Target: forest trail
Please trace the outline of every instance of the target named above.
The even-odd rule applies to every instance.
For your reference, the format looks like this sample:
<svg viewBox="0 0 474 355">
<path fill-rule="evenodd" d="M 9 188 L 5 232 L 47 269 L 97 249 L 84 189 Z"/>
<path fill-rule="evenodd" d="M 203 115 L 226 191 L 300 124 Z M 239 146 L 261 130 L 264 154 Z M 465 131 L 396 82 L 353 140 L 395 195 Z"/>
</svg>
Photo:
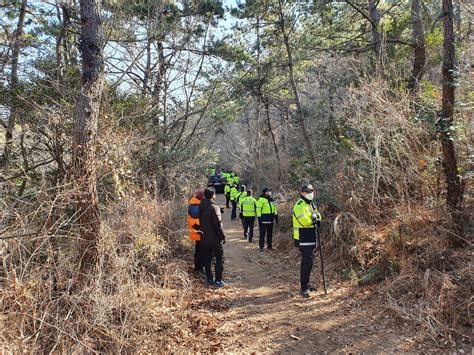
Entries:
<svg viewBox="0 0 474 355">
<path fill-rule="evenodd" d="M 227 238 L 224 246 L 225 262 L 224 280 L 228 283 L 223 289 L 203 289 L 207 299 L 196 308 L 205 308 L 219 324 L 214 324 L 215 330 L 208 340 L 208 349 L 212 351 L 241 352 L 295 352 L 300 353 L 345 352 L 350 353 L 371 352 L 418 351 L 427 349 L 415 340 L 416 332 L 403 322 L 397 322 L 382 309 L 377 310 L 363 294 L 351 294 L 350 289 L 340 284 L 332 284 L 328 296 L 324 295 L 320 278 L 319 258 L 316 258 L 312 276 L 312 284 L 319 289 L 308 299 L 303 299 L 299 294 L 299 260 L 295 265 L 284 262 L 282 255 L 278 256 L 282 251 L 265 249 L 263 253 L 258 250 L 258 229 L 256 228 L 253 244 L 243 239 L 241 221 L 230 221 L 230 210 L 226 209 L 222 219 Z M 223 207 L 223 199 L 219 195 L 218 202 Z"/>
</svg>

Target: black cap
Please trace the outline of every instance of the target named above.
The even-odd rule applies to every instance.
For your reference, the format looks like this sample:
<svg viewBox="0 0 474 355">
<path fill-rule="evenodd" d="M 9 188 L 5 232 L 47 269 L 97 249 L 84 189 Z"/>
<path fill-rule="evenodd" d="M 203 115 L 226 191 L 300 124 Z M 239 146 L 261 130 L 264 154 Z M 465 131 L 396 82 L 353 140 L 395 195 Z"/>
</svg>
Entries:
<svg viewBox="0 0 474 355">
<path fill-rule="evenodd" d="M 309 184 L 307 185 L 302 186 L 301 191 L 302 192 L 304 192 L 309 193 L 314 191 L 313 185 Z"/>
</svg>

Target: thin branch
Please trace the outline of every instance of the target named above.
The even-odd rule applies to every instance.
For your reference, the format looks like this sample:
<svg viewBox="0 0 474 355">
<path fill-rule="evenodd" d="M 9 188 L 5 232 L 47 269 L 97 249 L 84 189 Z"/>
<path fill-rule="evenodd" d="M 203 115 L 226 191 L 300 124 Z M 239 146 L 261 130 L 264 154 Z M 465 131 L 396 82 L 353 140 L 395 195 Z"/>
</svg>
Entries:
<svg viewBox="0 0 474 355">
<path fill-rule="evenodd" d="M 349 0 L 345 0 L 347 1 L 345 2 L 358 12 L 373 25 L 375 26 L 374 22 L 371 19 L 365 12 L 350 1 Z"/>
</svg>

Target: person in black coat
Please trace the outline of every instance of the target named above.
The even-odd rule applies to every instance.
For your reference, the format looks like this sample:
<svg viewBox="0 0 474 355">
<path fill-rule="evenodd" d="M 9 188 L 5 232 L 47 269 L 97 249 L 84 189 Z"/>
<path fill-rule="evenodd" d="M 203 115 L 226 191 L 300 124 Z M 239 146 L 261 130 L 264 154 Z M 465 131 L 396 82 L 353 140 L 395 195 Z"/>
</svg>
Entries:
<svg viewBox="0 0 474 355">
<path fill-rule="evenodd" d="M 214 188 L 207 188 L 204 192 L 205 199 L 199 204 L 199 215 L 200 229 L 202 233 L 201 240 L 201 245 L 203 249 L 203 255 L 205 255 L 205 270 L 208 284 L 218 287 L 222 287 L 224 284 L 222 281 L 224 258 L 223 246 L 226 238 L 223 230 L 220 207 L 215 202 L 215 196 L 216 192 Z M 215 280 L 212 271 L 211 266 L 214 258 L 215 258 Z"/>
</svg>

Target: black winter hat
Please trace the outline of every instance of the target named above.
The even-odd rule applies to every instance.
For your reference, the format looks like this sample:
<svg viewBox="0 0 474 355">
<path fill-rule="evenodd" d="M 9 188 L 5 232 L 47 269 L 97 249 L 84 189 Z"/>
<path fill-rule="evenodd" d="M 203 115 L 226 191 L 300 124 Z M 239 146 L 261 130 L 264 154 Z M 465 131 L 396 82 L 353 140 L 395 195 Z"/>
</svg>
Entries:
<svg viewBox="0 0 474 355">
<path fill-rule="evenodd" d="M 308 185 L 303 185 L 301 189 L 301 192 L 304 192 L 309 193 L 314 191 L 314 189 L 312 185 L 310 184 L 306 184 Z"/>
</svg>

